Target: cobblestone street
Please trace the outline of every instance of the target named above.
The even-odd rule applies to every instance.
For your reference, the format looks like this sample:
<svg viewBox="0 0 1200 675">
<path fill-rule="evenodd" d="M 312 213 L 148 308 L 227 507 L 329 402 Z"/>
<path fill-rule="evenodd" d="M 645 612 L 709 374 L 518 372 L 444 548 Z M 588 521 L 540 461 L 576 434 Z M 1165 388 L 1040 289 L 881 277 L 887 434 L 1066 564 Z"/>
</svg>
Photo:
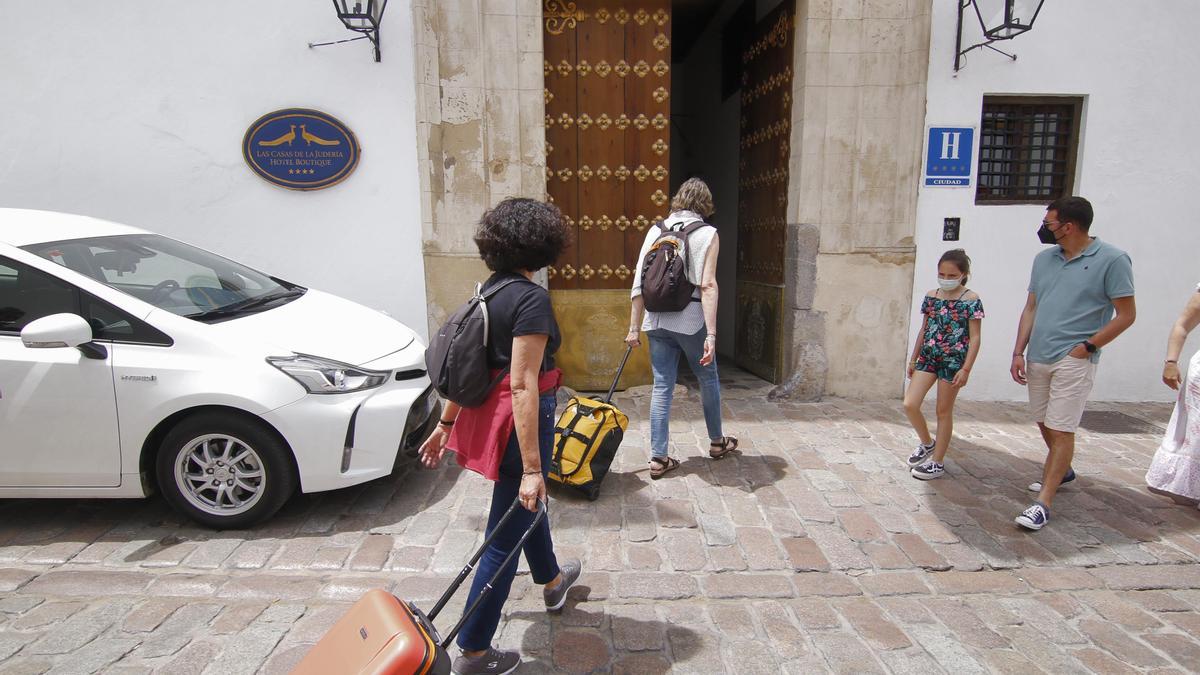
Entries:
<svg viewBox="0 0 1200 675">
<path fill-rule="evenodd" d="M 593 502 L 555 490 L 550 511 L 560 556 L 580 556 L 586 573 L 561 616 L 547 619 L 528 576 L 518 577 L 500 634 L 501 646 L 520 648 L 527 662 L 519 672 L 950 673 L 1192 672 L 1200 666 L 1200 512 L 1148 494 L 1141 481 L 1171 409 L 1163 404 L 1095 404 L 1092 410 L 1124 413 L 1139 424 L 1123 433 L 1082 431 L 1075 466 L 1081 479 L 1061 492 L 1046 530 L 1027 534 L 1011 521 L 1032 499 L 1025 486 L 1039 477 L 1044 448 L 1022 405 L 961 402 L 946 478 L 928 483 L 911 479 L 903 462 L 915 442 L 897 402 L 767 403 L 763 385 L 735 377 L 726 384 L 726 432 L 741 436 L 743 455 L 715 462 L 701 456 L 704 430 L 697 396 L 677 397 L 672 431 L 684 465 L 665 480 L 651 482 L 646 469 L 648 400 L 627 394 L 617 401 L 631 416 L 630 431 L 600 500 Z M 296 497 L 274 520 L 250 532 L 213 532 L 182 522 L 159 498 L 143 501 L 6 501 L 0 506 L 0 673 L 285 673 L 361 591 L 382 586 L 427 608 L 480 540 L 489 487 L 480 477 L 445 466 L 437 472 L 415 470 L 341 492 Z M 439 622 L 444 628 L 457 617 L 463 592 Z"/>
</svg>

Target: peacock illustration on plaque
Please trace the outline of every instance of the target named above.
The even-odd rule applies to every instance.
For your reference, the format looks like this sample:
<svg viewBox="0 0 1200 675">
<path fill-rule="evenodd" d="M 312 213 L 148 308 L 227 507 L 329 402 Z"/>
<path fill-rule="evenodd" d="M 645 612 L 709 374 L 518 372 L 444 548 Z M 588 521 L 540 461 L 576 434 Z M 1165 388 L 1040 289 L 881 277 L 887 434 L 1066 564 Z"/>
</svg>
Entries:
<svg viewBox="0 0 1200 675">
<path fill-rule="evenodd" d="M 248 128 L 242 143 L 243 156 L 248 166 L 258 175 L 273 185 L 294 190 L 317 190 L 335 185 L 346 179 L 355 170 L 361 154 L 361 148 L 353 132 L 344 124 L 327 113 L 310 109 L 284 109 L 263 115 Z"/>
</svg>

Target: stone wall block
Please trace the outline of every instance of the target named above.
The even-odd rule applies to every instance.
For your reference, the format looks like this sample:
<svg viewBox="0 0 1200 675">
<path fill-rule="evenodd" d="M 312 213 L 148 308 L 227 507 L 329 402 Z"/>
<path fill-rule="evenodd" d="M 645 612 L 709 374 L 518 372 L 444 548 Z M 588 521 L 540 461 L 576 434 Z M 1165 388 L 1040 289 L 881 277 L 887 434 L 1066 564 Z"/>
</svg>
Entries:
<svg viewBox="0 0 1200 675">
<path fill-rule="evenodd" d="M 856 87 L 828 87 L 828 108 L 825 139 L 827 152 L 833 154 L 853 154 L 856 150 L 857 123 L 859 112 L 860 89 Z"/>
<path fill-rule="evenodd" d="M 826 194 L 831 194 L 835 192 L 848 192 L 854 188 L 853 179 L 854 157 L 848 153 L 841 153 L 837 154 L 827 153 L 825 157 L 826 163 L 826 169 L 822 174 L 821 190 Z"/>
<path fill-rule="evenodd" d="M 487 86 L 494 90 L 517 89 L 519 64 L 516 40 L 517 32 L 515 16 L 488 16 L 483 26 L 484 42 L 483 64 Z"/>
<path fill-rule="evenodd" d="M 427 5 L 419 4 L 414 4 L 413 10 L 414 44 L 420 47 L 432 46 L 436 50 L 437 40 L 437 23 L 436 12 Z"/>
<path fill-rule="evenodd" d="M 832 18 L 837 19 L 849 19 L 856 20 L 863 18 L 864 0 L 831 0 Z"/>
<path fill-rule="evenodd" d="M 816 19 L 830 19 L 833 15 L 833 11 L 832 7 L 834 0 L 809 0 L 807 3 L 807 15 L 809 20 Z"/>
<path fill-rule="evenodd" d="M 785 255 L 786 275 L 796 290 L 792 299 L 794 309 L 811 310 L 816 284 L 816 262 L 820 244 L 820 227 L 810 224 L 789 224 L 787 236 L 787 250 Z"/>
<path fill-rule="evenodd" d="M 866 0 L 863 9 L 863 16 L 867 19 L 903 19 L 909 17 L 909 0 Z"/>
<path fill-rule="evenodd" d="M 483 0 L 482 5 L 482 12 L 489 21 L 492 15 L 500 15 L 515 16 L 517 12 L 517 0 Z"/>
<path fill-rule="evenodd" d="M 456 7 L 463 7 L 476 4 L 472 2 L 461 2 L 457 0 L 440 0 L 437 4 L 438 35 L 440 49 L 463 50 L 478 49 L 482 41 L 481 16 L 477 9 L 456 9 Z"/>
<path fill-rule="evenodd" d="M 769 391 L 768 398 L 774 400 L 785 398 L 801 401 L 815 401 L 821 399 L 825 390 L 828 376 L 828 359 L 824 345 L 826 341 L 825 318 L 821 312 L 798 310 L 793 312 L 792 321 L 793 328 L 791 350 L 792 355 L 790 372 L 782 384 Z"/>
<path fill-rule="evenodd" d="M 520 115 L 519 94 L 514 88 L 506 90 L 489 90 L 486 95 L 485 121 L 486 125 L 485 146 L 490 180 L 500 179 L 502 172 L 497 172 L 495 162 L 503 162 L 509 164 L 516 162 L 520 156 L 522 127 Z M 514 179 L 519 187 L 519 175 Z"/>
<path fill-rule="evenodd" d="M 545 82 L 543 68 L 543 54 L 540 50 L 536 52 L 521 52 L 516 60 L 517 66 L 517 87 L 522 91 L 532 91 L 538 94 L 539 101 L 544 106 L 544 96 Z"/>
<path fill-rule="evenodd" d="M 874 120 L 885 119 L 894 121 L 901 110 L 900 105 L 905 99 L 905 87 L 888 84 L 881 85 L 863 86 L 861 93 L 861 117 L 866 120 Z M 890 134 L 892 143 L 896 141 L 896 131 L 893 123 Z M 868 55 L 872 58 L 882 55 Z"/>
<path fill-rule="evenodd" d="M 864 55 L 856 53 L 833 53 L 828 55 L 828 84 L 837 87 L 849 87 L 859 84 L 862 78 L 861 63 Z"/>
<path fill-rule="evenodd" d="M 800 193 L 799 200 L 797 204 L 797 220 L 804 222 L 820 222 L 822 206 L 825 196 L 821 188 L 824 171 L 823 165 L 824 155 L 822 144 L 817 145 L 815 150 L 806 142 L 804 156 L 796 158 L 798 163 L 792 173 L 792 180 L 799 179 Z"/>
<path fill-rule="evenodd" d="M 886 18 L 873 18 L 863 20 L 862 41 L 863 52 L 899 54 L 904 50 L 907 44 L 908 29 L 912 22 L 905 20 Z"/>
<path fill-rule="evenodd" d="M 804 30 L 799 31 L 803 38 L 802 42 L 798 42 L 797 46 L 802 54 L 814 55 L 828 53 L 830 45 L 832 25 L 831 19 L 821 19 L 809 18 L 806 23 Z"/>
<path fill-rule="evenodd" d="M 902 56 L 898 53 L 864 53 L 859 61 L 858 82 L 863 85 L 876 86 L 896 86 L 902 84 L 903 64 Z"/>
<path fill-rule="evenodd" d="M 520 135 L 520 160 L 522 164 L 537 167 L 544 167 L 546 163 L 546 146 L 544 120 L 544 105 L 542 91 L 520 91 L 518 96 Z"/>
<path fill-rule="evenodd" d="M 441 49 L 438 54 L 438 65 L 439 69 L 438 78 L 434 83 L 440 86 L 454 88 L 481 88 L 484 84 L 482 65 L 483 55 L 479 48 L 477 46 L 469 49 Z"/>
<path fill-rule="evenodd" d="M 522 194 L 528 197 L 543 200 L 546 198 L 546 179 L 544 166 L 534 166 L 526 164 L 522 164 L 521 169 L 521 188 Z"/>
<path fill-rule="evenodd" d="M 475 87 L 466 88 L 450 87 L 443 87 L 441 100 L 442 122 L 450 125 L 477 123 L 483 118 L 484 110 L 484 97 L 482 89 Z"/>
<path fill-rule="evenodd" d="M 540 54 L 544 53 L 543 24 L 540 16 L 517 16 L 517 50 L 523 53 L 531 52 Z"/>
<path fill-rule="evenodd" d="M 831 24 L 829 53 L 861 53 L 863 23 L 860 19 L 841 19 L 835 18 Z"/>
<path fill-rule="evenodd" d="M 534 16 L 541 20 L 542 14 L 542 4 L 541 0 L 516 0 L 517 10 L 518 15 L 523 16 Z"/>
</svg>

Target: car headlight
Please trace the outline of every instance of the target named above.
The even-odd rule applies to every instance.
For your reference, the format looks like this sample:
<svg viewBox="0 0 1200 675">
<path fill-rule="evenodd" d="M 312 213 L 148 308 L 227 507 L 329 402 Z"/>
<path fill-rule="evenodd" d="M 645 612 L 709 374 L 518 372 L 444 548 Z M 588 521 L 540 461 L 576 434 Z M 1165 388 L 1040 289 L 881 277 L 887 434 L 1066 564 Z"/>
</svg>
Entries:
<svg viewBox="0 0 1200 675">
<path fill-rule="evenodd" d="M 268 362 L 300 383 L 311 394 L 337 394 L 358 391 L 380 386 L 387 380 L 389 373 L 363 369 L 323 358 L 300 355 L 286 357 L 267 357 Z"/>
</svg>

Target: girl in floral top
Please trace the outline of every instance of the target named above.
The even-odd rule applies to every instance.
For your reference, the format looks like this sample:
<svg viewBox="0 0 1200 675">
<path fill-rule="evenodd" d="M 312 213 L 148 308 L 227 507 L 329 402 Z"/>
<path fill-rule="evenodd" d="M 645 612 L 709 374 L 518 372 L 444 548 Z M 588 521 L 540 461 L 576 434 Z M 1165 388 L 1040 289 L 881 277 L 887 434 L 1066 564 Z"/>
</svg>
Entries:
<svg viewBox="0 0 1200 675">
<path fill-rule="evenodd" d="M 966 385 L 980 347 L 983 307 L 979 296 L 966 288 L 971 260 L 961 248 L 944 253 L 938 264 L 938 289 L 929 292 L 922 301 L 921 312 L 924 318 L 907 370 L 910 383 L 904 398 L 904 409 L 921 442 L 907 460 L 913 477 L 924 480 L 940 478 L 944 473 L 944 460 L 951 439 L 953 406 L 960 388 Z M 926 394 L 937 383 L 937 426 L 936 441 L 931 437 L 921 406 Z"/>
</svg>

